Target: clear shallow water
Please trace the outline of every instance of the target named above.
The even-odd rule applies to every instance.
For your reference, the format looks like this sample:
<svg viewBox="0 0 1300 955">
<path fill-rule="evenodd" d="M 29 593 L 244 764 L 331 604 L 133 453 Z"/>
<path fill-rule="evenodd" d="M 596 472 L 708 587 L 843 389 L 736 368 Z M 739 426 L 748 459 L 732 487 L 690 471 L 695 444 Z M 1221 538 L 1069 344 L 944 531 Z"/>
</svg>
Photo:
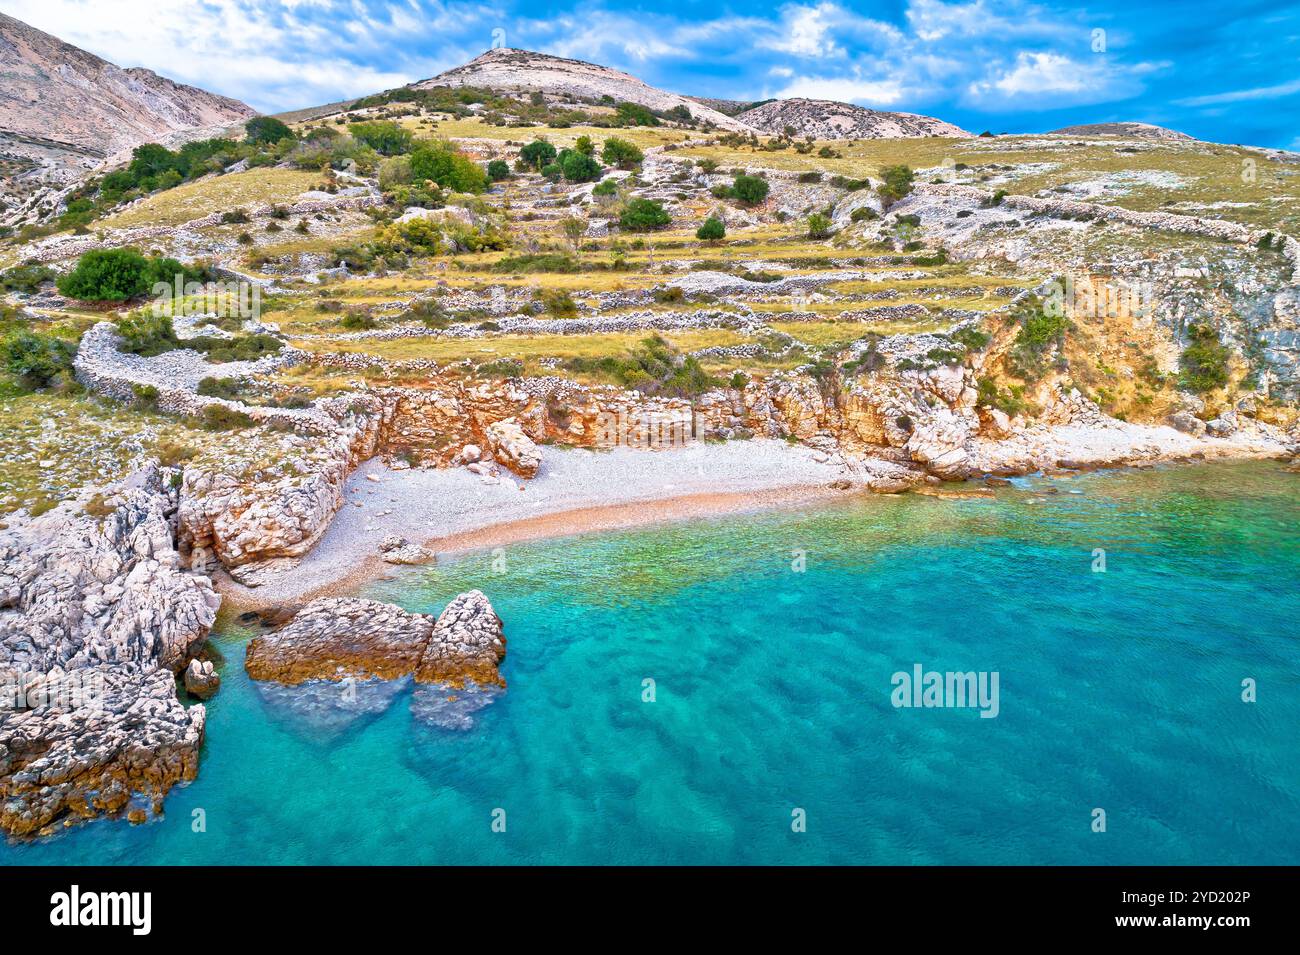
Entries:
<svg viewBox="0 0 1300 955">
<path fill-rule="evenodd" d="M 212 702 L 199 780 L 169 795 L 166 818 L 140 827 L 109 821 L 83 826 L 39 844 L 0 846 L 0 863 L 1300 863 L 1300 540 L 1299 479 L 1270 464 L 1249 463 L 1089 476 L 1004 490 L 997 501 L 871 498 L 806 512 L 772 513 L 513 546 L 498 576 L 487 553 L 471 554 L 368 586 L 367 595 L 434 612 L 464 588 L 484 588 L 507 624 L 509 691 L 470 716 L 470 730 L 445 730 L 412 720 L 408 688 L 346 726 L 309 726 L 250 685 L 241 668 L 247 632 L 227 625 L 217 639 L 227 657 L 222 693 Z M 890 676 L 917 663 L 936 670 L 999 671 L 1000 715 L 982 720 L 975 709 L 894 709 Z M 1241 703 L 1241 680 L 1257 680 L 1259 702 Z M 1090 832 L 1092 808 L 1107 810 L 1107 833 Z M 807 832 L 790 831 L 795 807 L 807 812 Z M 1107 551 L 1107 573 L 1091 572 L 1096 547 Z M 795 549 L 807 551 L 806 573 L 789 569 Z M 490 831 L 495 808 L 506 811 L 506 833 Z M 656 703 L 641 702 L 645 678 L 656 680 Z M 207 832 L 192 833 L 192 812 L 205 810 Z"/>
</svg>

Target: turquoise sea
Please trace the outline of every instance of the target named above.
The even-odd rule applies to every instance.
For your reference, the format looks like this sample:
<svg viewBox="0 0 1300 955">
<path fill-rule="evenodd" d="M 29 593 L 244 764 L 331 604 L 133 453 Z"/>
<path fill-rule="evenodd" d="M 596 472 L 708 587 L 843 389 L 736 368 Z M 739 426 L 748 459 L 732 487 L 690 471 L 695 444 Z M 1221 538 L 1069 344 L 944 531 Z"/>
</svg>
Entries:
<svg viewBox="0 0 1300 955">
<path fill-rule="evenodd" d="M 413 700 L 409 686 L 365 687 L 352 711 L 321 712 L 250 684 L 241 667 L 249 631 L 224 620 L 216 640 L 227 658 L 197 781 L 168 796 L 165 818 L 139 827 L 115 821 L 86 824 L 40 843 L 0 845 L 0 863 L 1050 863 L 1300 863 L 1300 479 L 1273 463 L 1240 463 L 1022 480 L 990 501 L 866 497 L 808 510 L 738 516 L 511 546 L 499 574 L 490 552 L 472 553 L 368 585 L 365 594 L 434 613 L 462 589 L 483 588 L 507 624 L 506 693 L 487 700 L 472 693 Z M 989 720 L 970 708 L 894 708 L 891 675 L 914 668 L 999 673 L 999 715 Z M 1095 808 L 1105 809 L 1106 832 L 1091 831 Z M 1255 681 L 1257 702 L 1242 702 L 1245 679 Z M 807 831 L 793 832 L 794 810 L 803 810 Z M 800 550 L 807 569 L 791 569 Z"/>
</svg>

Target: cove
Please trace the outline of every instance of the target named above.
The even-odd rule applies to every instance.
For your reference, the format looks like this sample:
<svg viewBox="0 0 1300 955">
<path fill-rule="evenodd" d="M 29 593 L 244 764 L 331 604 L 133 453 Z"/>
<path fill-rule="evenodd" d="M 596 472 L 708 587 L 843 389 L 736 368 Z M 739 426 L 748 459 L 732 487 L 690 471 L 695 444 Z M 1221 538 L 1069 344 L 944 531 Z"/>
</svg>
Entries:
<svg viewBox="0 0 1300 955">
<path fill-rule="evenodd" d="M 470 552 L 368 584 L 362 594 L 432 613 L 464 589 L 483 588 L 506 623 L 505 693 L 456 695 L 437 722 L 413 717 L 408 684 L 358 696 L 371 702 L 344 720 L 316 720 L 246 680 L 242 654 L 252 631 L 223 616 L 216 639 L 226 659 L 221 693 L 212 701 L 198 780 L 168 795 L 165 818 L 143 826 L 97 821 L 42 841 L 0 845 L 3 863 L 499 863 L 1288 864 L 1300 860 L 1300 657 L 1295 622 L 1300 611 L 1297 478 L 1272 462 L 1246 462 L 1019 480 L 992 499 L 854 498 L 839 504 L 701 520 L 510 546 L 500 574 L 489 551 Z M 977 707 L 895 708 L 891 677 L 920 663 L 927 671 L 1000 673 L 999 716 L 983 720 Z M 1106 832 L 1092 832 L 1092 811 L 1105 810 Z M 1244 679 L 1256 681 L 1257 702 L 1242 700 Z M 794 550 L 805 551 L 802 573 L 790 566 Z"/>
</svg>

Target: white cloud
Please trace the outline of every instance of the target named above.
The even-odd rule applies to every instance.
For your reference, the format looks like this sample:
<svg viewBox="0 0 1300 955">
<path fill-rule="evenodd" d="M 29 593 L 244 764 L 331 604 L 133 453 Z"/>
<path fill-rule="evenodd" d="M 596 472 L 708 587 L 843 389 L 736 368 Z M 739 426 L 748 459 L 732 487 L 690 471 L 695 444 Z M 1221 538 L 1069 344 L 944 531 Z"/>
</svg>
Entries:
<svg viewBox="0 0 1300 955">
<path fill-rule="evenodd" d="M 1178 105 L 1196 107 L 1254 100 L 1279 98 L 1300 93 L 1300 80 L 1296 80 L 1267 87 L 1260 87 L 1194 97 L 1178 100 Z"/>
<path fill-rule="evenodd" d="M 151 0 L 147 17 L 140 14 L 140 3 L 127 0 L 6 0 L 4 12 L 123 67 L 143 66 L 172 79 L 238 98 L 265 112 L 296 108 L 372 93 L 426 77 L 466 59 L 456 50 L 444 50 L 436 61 L 404 52 L 408 45 L 394 46 L 399 39 L 415 40 L 444 31 L 450 22 L 464 27 L 482 19 L 488 8 L 468 5 L 451 8 L 436 2 L 402 4 L 348 0 Z"/>
<path fill-rule="evenodd" d="M 1060 55 L 1052 53 L 1028 53 L 1022 52 L 1017 55 L 1015 67 L 992 78 L 974 83 L 971 90 L 980 93 L 993 89 L 1009 96 L 1032 95 L 1047 93 L 1070 93 L 1085 90 L 1096 80 L 1096 64 L 1082 64 Z"/>
<path fill-rule="evenodd" d="M 776 94 L 781 98 L 797 97 L 832 100 L 877 106 L 890 106 L 898 103 L 904 98 L 904 90 L 897 80 L 867 80 L 851 78 L 833 78 L 799 77 Z"/>
<path fill-rule="evenodd" d="M 1101 55 L 1080 61 L 1054 52 L 1032 52 L 1020 51 L 1011 66 L 998 62 L 992 64 L 985 76 L 971 82 L 967 89 L 968 98 L 982 107 L 997 109 L 1023 108 L 1028 109 L 1090 104 L 1128 98 L 1142 92 L 1141 77 L 1158 72 L 1168 66 L 1168 62 L 1145 62 L 1129 65 L 1116 64 Z"/>
</svg>

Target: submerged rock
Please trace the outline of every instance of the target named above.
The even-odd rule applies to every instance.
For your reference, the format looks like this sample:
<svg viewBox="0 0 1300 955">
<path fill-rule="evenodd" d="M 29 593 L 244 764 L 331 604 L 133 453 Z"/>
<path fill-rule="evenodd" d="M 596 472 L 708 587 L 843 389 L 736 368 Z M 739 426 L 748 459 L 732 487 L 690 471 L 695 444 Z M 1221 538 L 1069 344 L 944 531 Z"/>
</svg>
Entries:
<svg viewBox="0 0 1300 955">
<path fill-rule="evenodd" d="M 387 680 L 413 674 L 417 683 L 462 683 L 466 681 L 504 686 L 497 667 L 506 654 L 502 624 L 486 597 L 477 589 L 456 597 L 437 619 L 428 614 L 412 614 L 394 605 L 360 598 L 325 598 L 308 603 L 285 627 L 249 642 L 245 666 L 251 678 L 295 686 L 309 680 L 335 681 L 376 677 Z"/>
</svg>

